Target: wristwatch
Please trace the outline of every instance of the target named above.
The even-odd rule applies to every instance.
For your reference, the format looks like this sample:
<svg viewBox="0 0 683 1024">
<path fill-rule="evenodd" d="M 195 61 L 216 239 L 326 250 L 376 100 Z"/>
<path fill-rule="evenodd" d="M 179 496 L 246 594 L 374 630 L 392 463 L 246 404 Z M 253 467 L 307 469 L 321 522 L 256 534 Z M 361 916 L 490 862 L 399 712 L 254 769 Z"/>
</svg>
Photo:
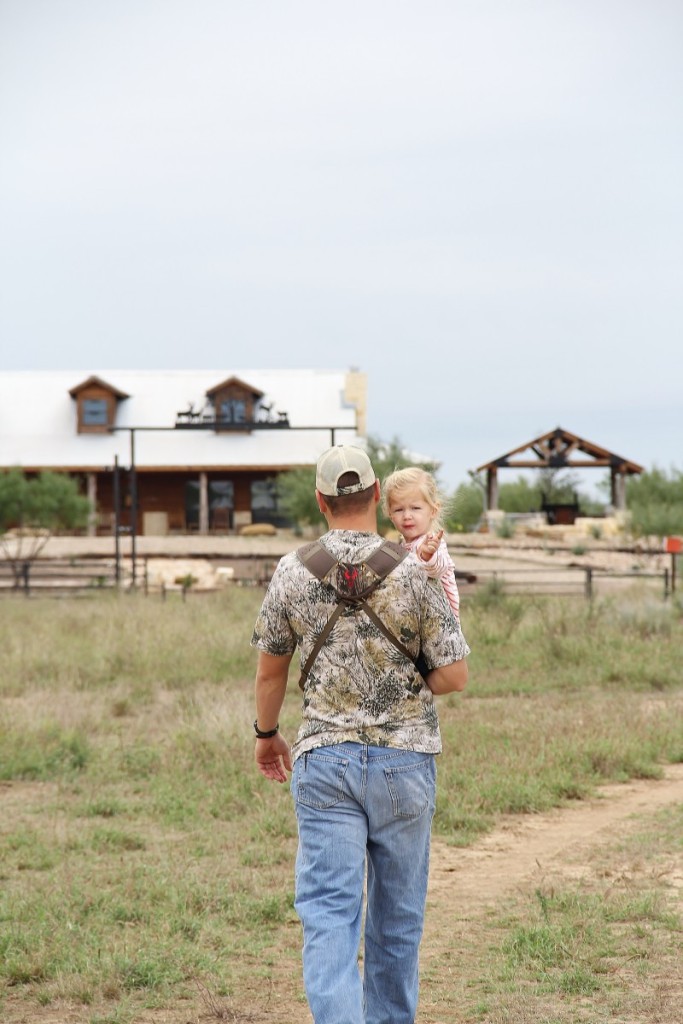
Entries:
<svg viewBox="0 0 683 1024">
<path fill-rule="evenodd" d="M 258 724 L 258 720 L 255 720 L 253 724 L 254 730 L 257 738 L 262 739 L 266 739 L 271 738 L 277 734 L 279 730 L 279 722 L 273 729 L 264 731 L 259 729 Z"/>
</svg>

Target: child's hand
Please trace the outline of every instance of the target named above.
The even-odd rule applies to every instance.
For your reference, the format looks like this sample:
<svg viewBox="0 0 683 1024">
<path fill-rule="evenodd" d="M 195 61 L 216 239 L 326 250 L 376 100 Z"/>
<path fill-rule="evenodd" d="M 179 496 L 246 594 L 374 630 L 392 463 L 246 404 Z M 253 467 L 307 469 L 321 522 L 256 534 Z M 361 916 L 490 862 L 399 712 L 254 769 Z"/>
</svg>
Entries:
<svg viewBox="0 0 683 1024">
<path fill-rule="evenodd" d="M 418 557 L 423 561 L 427 562 L 431 559 L 438 548 L 443 536 L 443 529 L 437 533 L 430 533 L 426 534 L 417 550 Z"/>
</svg>

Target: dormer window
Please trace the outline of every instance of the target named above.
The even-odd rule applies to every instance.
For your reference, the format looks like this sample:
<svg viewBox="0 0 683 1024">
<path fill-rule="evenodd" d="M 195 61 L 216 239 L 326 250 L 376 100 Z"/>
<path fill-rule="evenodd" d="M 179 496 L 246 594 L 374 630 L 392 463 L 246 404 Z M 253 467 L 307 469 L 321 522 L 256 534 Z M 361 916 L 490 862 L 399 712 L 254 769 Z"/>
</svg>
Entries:
<svg viewBox="0 0 683 1024">
<path fill-rule="evenodd" d="M 247 422 L 247 404 L 245 400 L 240 398 L 232 398 L 221 401 L 218 408 L 218 417 L 219 422 L 234 424 L 241 424 Z"/>
<path fill-rule="evenodd" d="M 176 413 L 176 428 L 212 429 L 220 433 L 250 433 L 253 429 L 276 428 L 289 428 L 290 424 L 287 413 L 276 409 L 273 401 L 265 401 L 264 392 L 233 376 L 205 392 L 207 402 L 201 407 L 190 401 L 187 408 Z"/>
<path fill-rule="evenodd" d="M 256 410 L 259 402 L 264 393 L 234 376 L 207 391 L 207 399 L 213 404 L 215 411 L 215 423 L 216 429 L 242 427 L 248 431 L 250 425 L 256 421 Z"/>
<path fill-rule="evenodd" d="M 89 378 L 69 391 L 70 395 L 77 401 L 77 433 L 102 433 L 108 431 L 115 425 L 118 402 L 127 398 L 127 395 L 101 379 L 94 376 Z"/>
<path fill-rule="evenodd" d="M 106 398 L 92 398 L 90 399 L 84 399 L 82 403 L 82 424 L 84 427 L 89 426 L 108 426 L 108 410 Z"/>
</svg>

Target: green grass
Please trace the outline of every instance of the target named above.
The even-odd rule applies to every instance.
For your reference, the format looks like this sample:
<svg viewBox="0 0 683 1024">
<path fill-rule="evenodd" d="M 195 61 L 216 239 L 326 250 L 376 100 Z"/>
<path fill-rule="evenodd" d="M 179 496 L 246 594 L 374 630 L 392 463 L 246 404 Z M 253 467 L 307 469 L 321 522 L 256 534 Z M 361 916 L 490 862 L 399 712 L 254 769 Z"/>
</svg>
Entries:
<svg viewBox="0 0 683 1024">
<path fill-rule="evenodd" d="M 6 600 L 0 625 L 4 669 L 0 678 L 0 777 L 3 814 L 0 835 L 0 1020 L 17 1021 L 44 1007 L 71 1007 L 86 1024 L 131 1024 L 144 1006 L 162 1008 L 197 999 L 217 1016 L 229 1006 L 259 1006 L 264 989 L 286 976 L 301 1000 L 298 923 L 291 904 L 296 827 L 287 788 L 266 783 L 253 768 L 253 677 L 256 658 L 248 640 L 263 592 L 246 588 L 210 596 L 188 593 L 186 601 L 100 594 L 87 601 Z M 463 624 L 472 649 L 468 691 L 439 700 L 443 738 L 435 832 L 454 844 L 467 845 L 508 812 L 537 812 L 588 796 L 602 781 L 658 777 L 665 762 L 683 760 L 682 618 L 679 606 L 632 598 L 604 601 L 508 598 L 500 589 L 463 602 Z M 571 1000 L 592 999 L 603 990 L 610 958 L 624 955 L 625 933 L 638 950 L 648 945 L 642 936 L 675 934 L 666 904 L 654 890 L 607 902 L 588 892 L 540 892 L 528 913 L 509 916 L 496 943 L 499 980 L 468 1003 L 473 1020 L 495 1020 L 514 976 L 522 972 L 529 984 Z M 294 738 L 300 698 L 294 670 L 281 721 L 284 734 Z M 660 824 L 662 850 L 671 851 L 681 834 Z"/>
<path fill-rule="evenodd" d="M 532 893 L 514 898 L 503 917 L 489 921 L 490 959 L 486 976 L 479 976 L 471 987 L 482 991 L 481 1002 L 471 1004 L 467 1021 L 508 1021 L 515 1024 L 526 1020 L 531 999 L 537 1008 L 533 1019 L 546 1019 L 538 1010 L 554 1000 L 561 1009 L 554 1018 L 560 1024 L 599 1020 L 674 1020 L 678 1003 L 676 980 L 681 981 L 680 966 L 683 949 L 683 922 L 680 911 L 680 900 L 670 882 L 672 855 L 681 850 L 683 827 L 683 805 L 655 815 L 644 832 L 636 832 L 623 841 L 600 850 L 580 882 L 569 882 L 563 877 L 550 878 Z M 662 971 L 674 982 L 670 991 L 662 983 Z"/>
</svg>

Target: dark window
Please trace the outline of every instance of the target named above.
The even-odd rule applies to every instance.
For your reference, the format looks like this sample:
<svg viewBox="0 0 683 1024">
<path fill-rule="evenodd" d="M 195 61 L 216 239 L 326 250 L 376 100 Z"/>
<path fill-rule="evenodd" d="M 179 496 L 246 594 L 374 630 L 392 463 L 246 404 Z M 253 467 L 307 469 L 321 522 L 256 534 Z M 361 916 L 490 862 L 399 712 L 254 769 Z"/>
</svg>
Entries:
<svg viewBox="0 0 683 1024">
<path fill-rule="evenodd" d="M 236 424 L 246 422 L 246 402 L 242 399 L 228 399 L 221 401 L 219 411 L 219 419 L 225 423 L 232 423 Z"/>
<path fill-rule="evenodd" d="M 218 480 L 214 481 L 210 481 L 208 485 L 209 507 L 210 511 L 222 508 L 232 509 L 234 506 L 234 485 L 232 480 Z"/>
<path fill-rule="evenodd" d="M 278 503 L 277 486 L 274 479 L 252 480 L 251 487 L 251 500 L 252 522 L 257 523 L 270 523 L 276 526 L 286 527 L 291 525 L 291 521 L 284 513 L 279 510 Z"/>
<path fill-rule="evenodd" d="M 200 490 L 198 481 L 188 481 L 185 486 L 185 503 L 186 529 L 197 529 L 199 524 L 199 494 Z"/>
<path fill-rule="evenodd" d="M 234 507 L 234 485 L 232 480 L 215 480 L 208 483 L 209 529 L 228 529 L 232 527 L 232 511 Z M 185 503 L 186 525 L 188 529 L 197 529 L 199 525 L 200 493 L 200 486 L 198 481 L 188 481 L 185 487 Z"/>
<path fill-rule="evenodd" d="M 108 424 L 108 408 L 106 399 L 83 399 L 82 408 L 82 422 L 84 426 L 99 426 Z"/>
<path fill-rule="evenodd" d="M 261 511 L 277 511 L 277 494 L 274 480 L 267 480 L 256 480 L 251 482 L 251 502 L 252 512 Z"/>
</svg>

